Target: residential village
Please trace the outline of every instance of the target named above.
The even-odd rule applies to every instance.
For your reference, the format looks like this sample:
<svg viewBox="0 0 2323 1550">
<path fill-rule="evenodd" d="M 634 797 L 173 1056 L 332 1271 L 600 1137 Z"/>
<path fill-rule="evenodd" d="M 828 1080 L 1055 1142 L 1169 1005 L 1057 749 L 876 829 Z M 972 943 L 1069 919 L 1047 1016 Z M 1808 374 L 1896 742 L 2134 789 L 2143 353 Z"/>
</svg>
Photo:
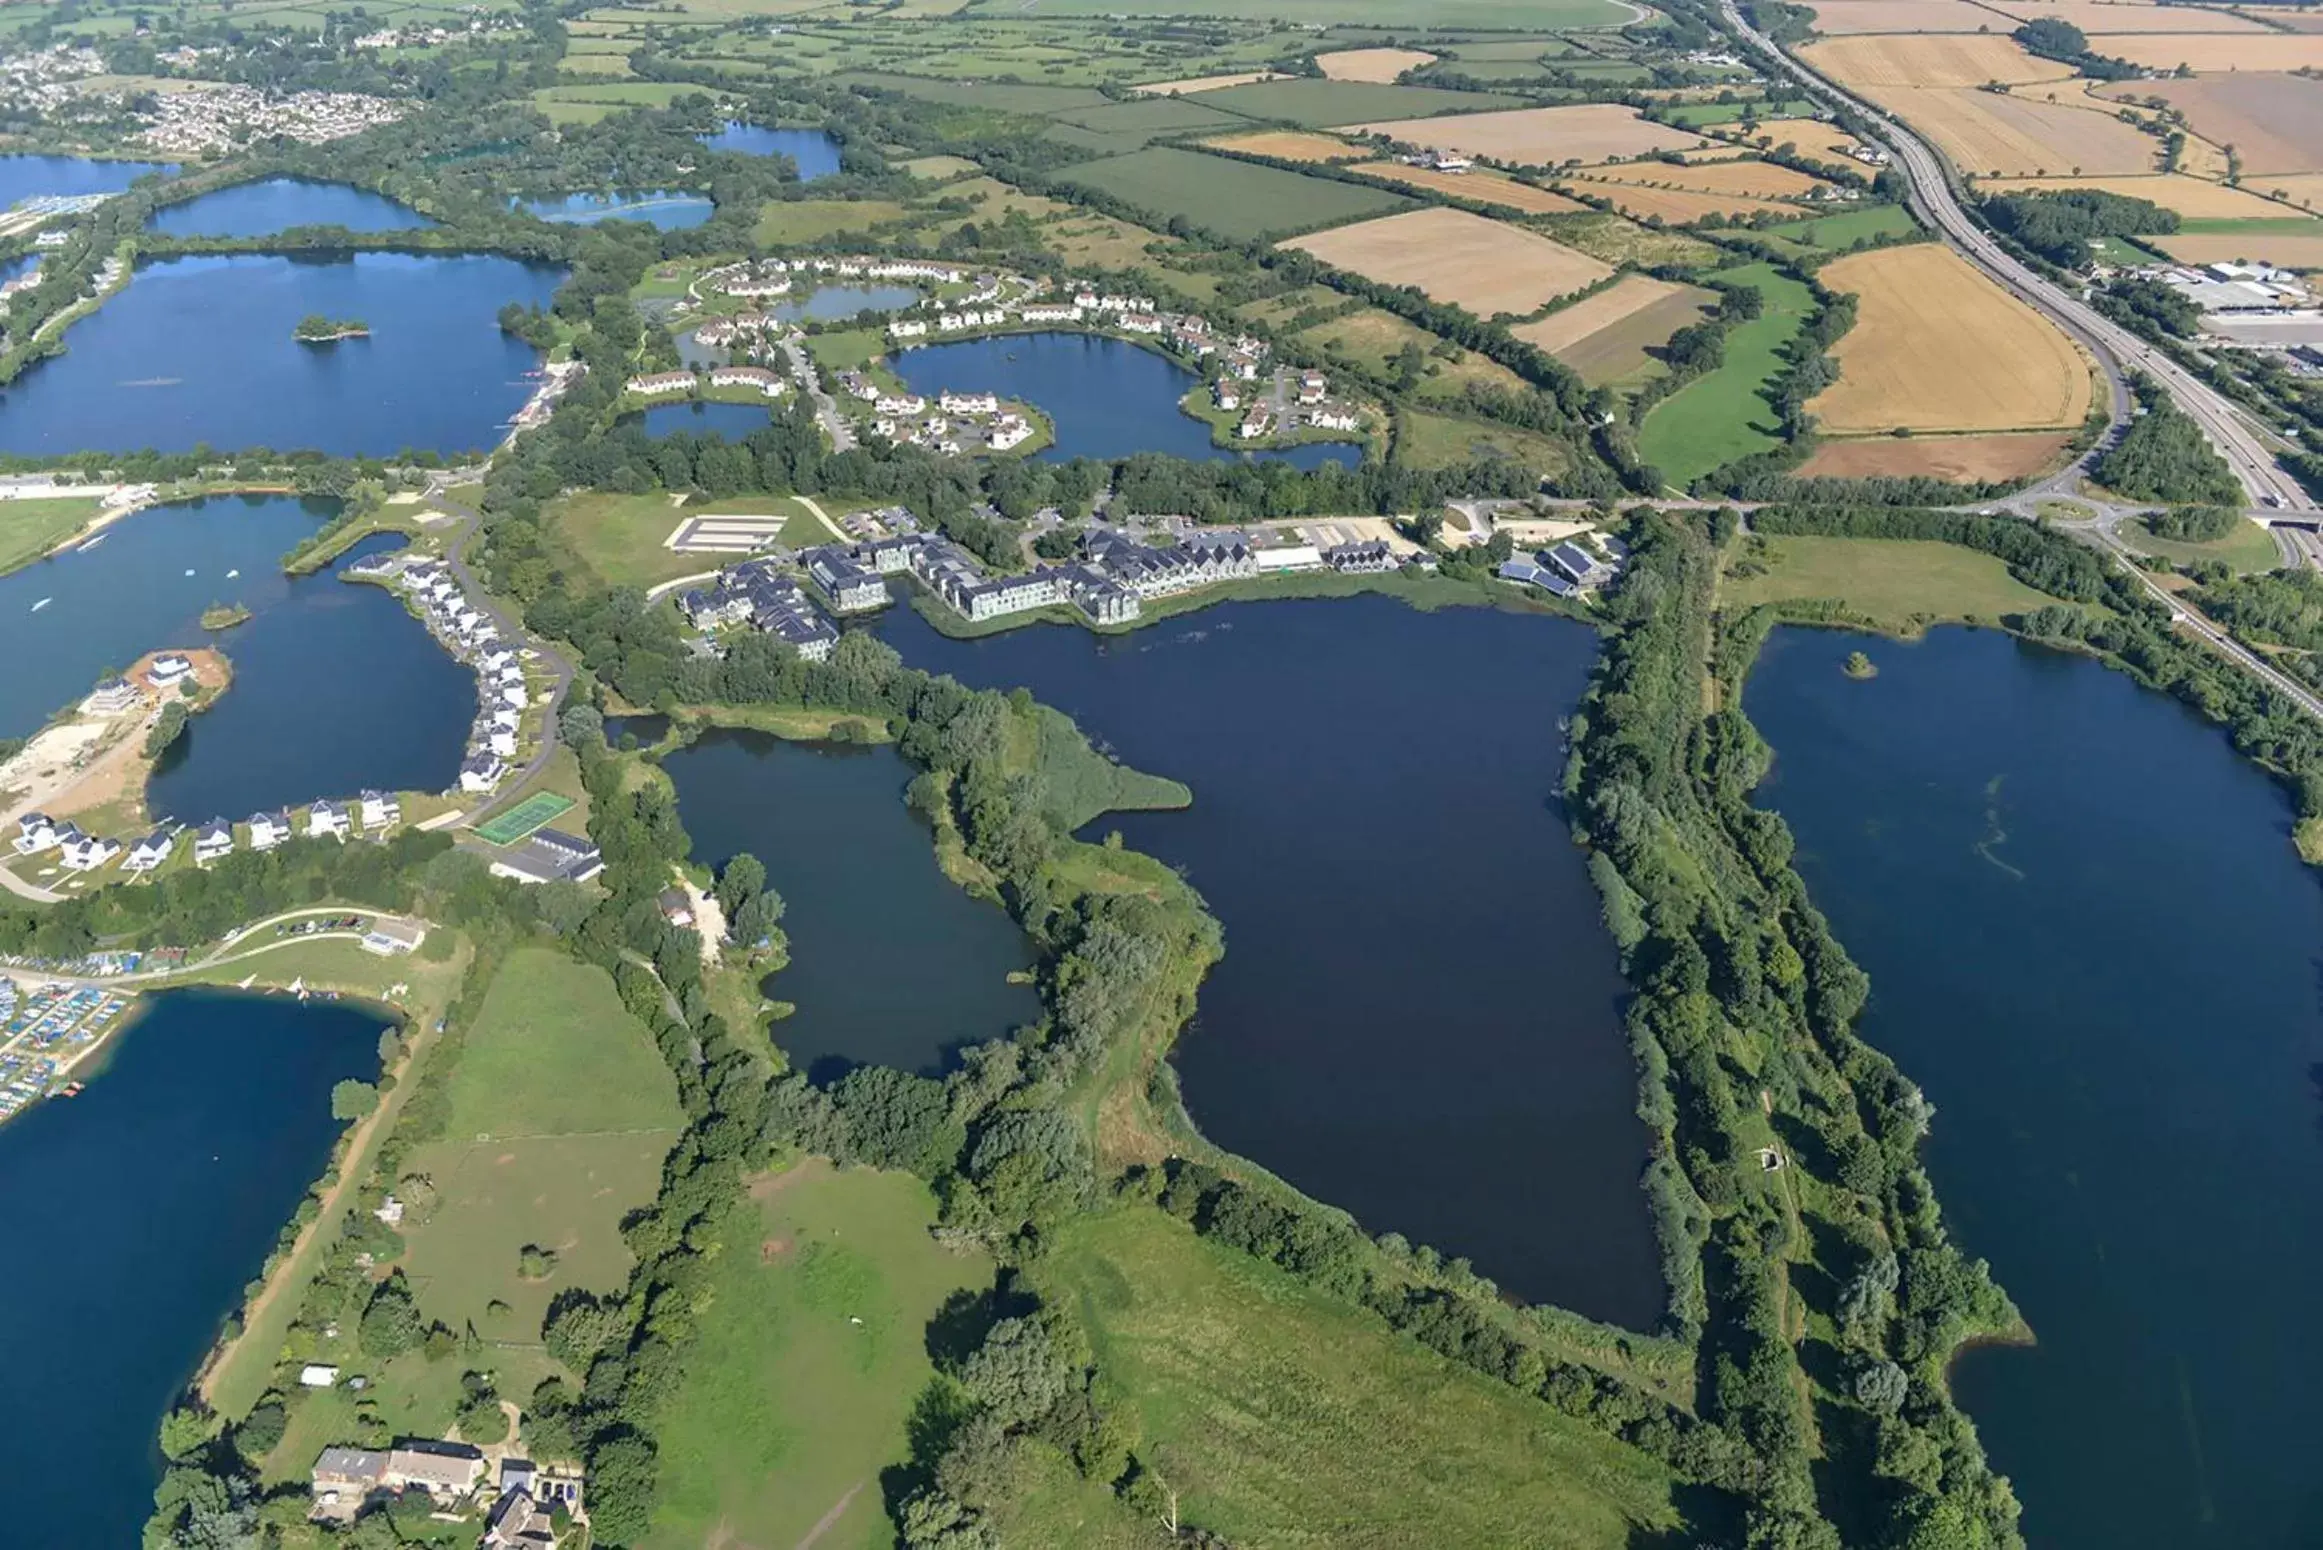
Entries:
<svg viewBox="0 0 2323 1550">
<path fill-rule="evenodd" d="M 434 1518 L 467 1519 L 483 1513 L 479 1550 L 556 1550 L 561 1543 L 578 1542 L 575 1529 L 586 1530 L 585 1479 L 576 1468 L 531 1462 L 502 1445 L 487 1449 L 458 1442 L 429 1439 L 404 1439 L 383 1450 L 336 1446 L 323 1449 L 310 1471 L 313 1520 L 344 1526 L 368 1509 L 416 1499 Z M 361 1377 L 342 1380 L 338 1367 L 311 1364 L 301 1372 L 300 1384 L 313 1388 L 364 1384 Z"/>
</svg>

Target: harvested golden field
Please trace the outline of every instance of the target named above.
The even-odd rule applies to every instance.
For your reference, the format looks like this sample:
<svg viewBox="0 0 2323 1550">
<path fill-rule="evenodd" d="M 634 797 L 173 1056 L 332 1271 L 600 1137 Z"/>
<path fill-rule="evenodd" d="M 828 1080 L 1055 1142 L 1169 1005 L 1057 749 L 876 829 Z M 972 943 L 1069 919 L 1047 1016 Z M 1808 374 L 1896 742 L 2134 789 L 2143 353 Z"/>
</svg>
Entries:
<svg viewBox="0 0 2323 1550">
<path fill-rule="evenodd" d="M 1404 71 L 1433 63 L 1438 56 L 1421 50 L 1385 47 L 1333 51 L 1314 56 L 1314 62 L 1328 79 L 1373 83 L 1393 83 Z"/>
<path fill-rule="evenodd" d="M 1385 285 L 1412 285 L 1435 300 L 1461 306 L 1481 317 L 1532 312 L 1551 300 L 1595 284 L 1613 273 L 1611 266 L 1530 231 L 1449 208 L 1436 207 L 1379 218 L 1295 239 L 1285 245 Z"/>
<path fill-rule="evenodd" d="M 1348 170 L 1391 183 L 1431 191 L 1477 203 L 1497 205 L 1527 214 L 1564 214 L 1587 208 L 1577 201 L 1538 186 L 1492 172 L 1446 173 L 1390 161 L 1360 164 Z"/>
<path fill-rule="evenodd" d="M 2274 235 L 2248 233 L 2185 235 L 2139 239 L 2183 262 L 2198 264 L 2226 261 L 2262 262 L 2297 270 L 2323 270 L 2323 235 L 2297 234 Z"/>
<path fill-rule="evenodd" d="M 1327 135 L 1293 131 L 1262 131 L 1227 136 L 1200 142 L 1211 147 L 1294 162 L 1321 163 L 1354 160 L 1371 153 L 1365 148 L 1353 146 Z"/>
<path fill-rule="evenodd" d="M 2073 67 L 2033 56 L 2006 36 L 1984 35 L 1850 36 L 1812 44 L 1798 51 L 1801 58 L 1842 85 L 1857 89 L 1905 87 L 1978 87 L 1990 82 L 2022 84 L 2073 77 Z"/>
<path fill-rule="evenodd" d="M 2193 133 L 2218 145 L 2234 145 L 2246 175 L 2323 171 L 2323 83 L 2291 75 L 2252 71 L 2225 78 L 2125 82 L 2106 91 L 2107 97 L 2128 102 L 2160 97 L 2184 112 Z M 2283 45 L 2323 44 L 2323 37 L 2299 38 L 2282 37 L 2273 41 Z"/>
<path fill-rule="evenodd" d="M 1796 208 L 1773 201 L 1575 177 L 1566 185 L 1576 191 L 1610 201 L 1622 214 L 1641 220 L 1658 218 L 1668 225 L 1687 225 L 1713 214 L 1732 217 L 1767 212 L 1802 214 Z"/>
<path fill-rule="evenodd" d="M 1822 0 L 1811 5 L 1815 30 L 1828 37 L 1885 33 L 1975 33 L 1981 30 L 2010 31 L 1992 11 L 1966 0 Z"/>
<path fill-rule="evenodd" d="M 2062 460 L 2070 438 L 2069 432 L 1898 438 L 1890 436 L 1823 442 L 1796 473 L 1809 478 L 1925 477 L 1962 482 L 1995 482 L 2036 476 Z"/>
<path fill-rule="evenodd" d="M 1383 134 L 1405 144 L 1484 157 L 1514 165 L 1555 165 L 1570 161 L 1586 163 L 1669 150 L 1699 149 L 1712 143 L 1698 134 L 1645 121 L 1629 108 L 1611 104 L 1590 104 L 1562 107 L 1534 108 L 1354 125 L 1350 132 Z"/>
<path fill-rule="evenodd" d="M 2248 180 L 2248 191 L 2296 206 L 2301 210 L 2312 210 L 2323 203 L 2323 174 L 2305 174 L 2254 176 Z M 2275 218 L 2286 218 L 2295 213 L 2277 204 L 2262 203 L 2257 212 Z"/>
<path fill-rule="evenodd" d="M 1200 92 L 1261 83 L 1282 78 L 1275 71 L 1258 71 L 1173 80 L 1135 86 L 1130 89 L 1142 95 L 1196 94 Z"/>
<path fill-rule="evenodd" d="M 2156 35 L 2107 39 L 2102 52 L 2154 69 L 2173 70 L 2182 65 L 2204 74 L 2286 71 L 2323 66 L 2323 35 L 2267 33 L 2259 35 Z M 2133 85 L 2167 84 L 2138 82 Z"/>
<path fill-rule="evenodd" d="M 1829 186 L 1824 180 L 1781 166 L 1744 157 L 1722 162 L 1676 166 L 1657 161 L 1609 164 L 1575 169 L 1571 176 L 1597 181 L 1627 183 L 1687 190 L 1702 193 L 1764 198 L 1796 198 Z"/>
<path fill-rule="evenodd" d="M 1971 89 L 1921 89 L 1889 88 L 1865 94 L 1925 133 L 1960 171 L 1981 176 L 2037 176 L 2068 173 L 2077 168 L 2086 175 L 2129 175 L 2156 170 L 2161 152 L 2160 142 L 2112 116 L 2088 108 L 2049 103 L 2025 94 L 2003 95 Z"/>
<path fill-rule="evenodd" d="M 2065 21 L 2091 36 L 2166 33 L 2248 34 L 2256 36 L 2274 36 L 2262 24 L 2219 9 L 2203 9 L 2190 6 L 2116 2 L 2112 0 L 1991 0 L 1991 8 L 2022 20 L 2048 18 Z M 2109 44 L 2098 52 L 2118 56 L 2120 51 Z M 1996 25 L 1996 31 L 2009 30 Z"/>
<path fill-rule="evenodd" d="M 1830 432 L 1981 431 L 2079 426 L 2091 403 L 2090 369 L 2068 337 L 1946 247 L 1931 243 L 1860 253 L 1828 263 L 1817 274 L 1824 286 L 1858 296 L 1856 325 L 1832 347 L 1840 378 L 1807 406 Z"/>
<path fill-rule="evenodd" d="M 2309 8 L 2279 8 L 2247 6 L 2238 8 L 2247 14 L 2279 27 L 2302 33 L 2323 32 L 2323 13 Z"/>
<path fill-rule="evenodd" d="M 1643 376 L 1654 364 L 1647 350 L 1664 342 L 1680 328 L 1702 319 L 1718 302 L 1715 291 L 1634 274 L 1543 319 L 1513 328 L 1511 333 L 1557 357 L 1594 386 Z"/>
<path fill-rule="evenodd" d="M 1978 193 L 2033 192 L 2084 189 L 2143 199 L 2192 219 L 2247 219 L 2282 218 L 2291 213 L 2250 191 L 2177 174 L 2158 174 L 2132 177 L 2074 177 L 1983 179 L 1977 184 Z M 2269 180 L 2265 190 L 2270 190 L 2281 180 Z"/>
<path fill-rule="evenodd" d="M 1752 137 L 1754 143 L 1762 141 L 1771 147 L 1791 146 L 1797 154 L 1820 160 L 1827 159 L 1842 165 L 1859 166 L 1847 153 L 1849 148 L 1859 143 L 1856 136 L 1838 125 L 1810 119 L 1765 120 Z"/>
</svg>

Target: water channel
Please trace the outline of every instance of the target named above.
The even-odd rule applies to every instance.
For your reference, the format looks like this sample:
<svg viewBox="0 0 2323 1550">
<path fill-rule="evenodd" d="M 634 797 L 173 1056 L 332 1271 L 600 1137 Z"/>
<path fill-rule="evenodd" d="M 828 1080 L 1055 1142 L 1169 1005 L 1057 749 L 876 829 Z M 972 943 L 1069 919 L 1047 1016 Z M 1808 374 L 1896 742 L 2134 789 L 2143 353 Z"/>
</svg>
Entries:
<svg viewBox="0 0 2323 1550">
<path fill-rule="evenodd" d="M 1027 687 L 1133 766 L 1188 782 L 1195 802 L 1186 812 L 1108 815 L 1092 826 L 1183 869 L 1223 923 L 1229 951 L 1202 988 L 1199 1014 L 1177 1053 L 1188 1108 L 1207 1135 L 1363 1221 L 1470 1259 L 1511 1293 L 1643 1329 L 1662 1311 L 1658 1263 L 1639 1182 L 1646 1137 L 1634 1114 L 1636 1074 L 1619 1019 L 1625 988 L 1582 858 L 1552 800 L 1563 769 L 1558 724 L 1579 696 L 1597 648 L 1591 630 L 1568 621 L 1465 608 L 1423 613 L 1382 597 L 1220 606 L 1116 639 L 1050 626 L 957 642 L 900 609 L 878 626 L 910 663 L 986 687 Z"/>
<path fill-rule="evenodd" d="M 577 194 L 511 203 L 550 223 L 586 225 L 615 219 L 646 223 L 660 229 L 686 229 L 706 224 L 716 211 L 709 196 L 666 190 Z"/>
<path fill-rule="evenodd" d="M 763 156 L 778 154 L 790 157 L 796 167 L 801 182 L 812 182 L 840 171 L 840 146 L 836 139 L 825 131 L 814 129 L 779 129 L 733 120 L 716 133 L 696 137 L 710 150 Z"/>
<path fill-rule="evenodd" d="M 1114 338 L 1061 331 L 1010 335 L 898 351 L 886 362 L 912 391 L 932 400 L 944 391 L 987 392 L 1033 405 L 1050 418 L 1057 434 L 1054 444 L 1037 455 L 1044 459 L 1123 458 L 1145 450 L 1190 459 L 1253 457 L 1313 469 L 1331 461 L 1351 466 L 1362 458 L 1359 443 L 1315 442 L 1289 448 L 1246 453 L 1214 445 L 1209 425 L 1181 412 L 1178 401 L 1200 381 L 1190 370 L 1156 353 Z"/>
<path fill-rule="evenodd" d="M 79 1098 L 41 1103 L 0 1127 L 0 1235 L 12 1273 L 0 1278 L 0 1427 L 0 1493 L 9 1501 L 9 1542 L 27 1545 L 135 1545 L 161 1471 L 155 1426 L 194 1370 L 308 1186 L 321 1174 L 340 1128 L 328 1111 L 332 1084 L 375 1074 L 381 1019 L 349 1006 L 189 991 L 154 996 Z"/>
<path fill-rule="evenodd" d="M 1778 630 L 1747 687 L 1746 709 L 1777 755 L 1760 800 L 1789 820 L 1810 891 L 1874 986 L 1862 1033 L 1924 1086 L 1937 1111 L 1927 1161 L 1947 1217 L 1967 1253 L 1986 1258 L 2037 1334 L 2034 1348 L 1971 1350 L 1956 1364 L 1955 1389 L 2024 1505 L 2027 1539 L 2045 1550 L 2284 1550 L 2313 1545 L 2323 1506 L 2313 1461 L 2323 1448 L 2323 1356 L 2308 1301 L 2323 1276 L 2323 1196 L 2314 1188 L 2323 1048 L 2323 889 L 2289 844 L 2291 809 L 2283 792 L 2191 711 L 2097 664 L 1986 634 L 1946 628 L 1913 646 L 1829 632 Z M 1859 647 L 1879 666 L 1876 680 L 1850 681 L 1840 662 Z"/>
<path fill-rule="evenodd" d="M 341 455 L 384 455 L 408 448 L 452 452 L 491 448 L 530 393 L 538 353 L 496 326 L 504 304 L 545 305 L 563 271 L 498 257 L 367 253 L 318 258 L 247 254 L 187 257 L 142 264 L 127 287 L 67 331 L 65 354 L 35 364 L 0 395 L 0 452 L 55 455 L 84 449 L 188 451 L 196 447 L 310 449 Z M 372 327 L 372 336 L 320 347 L 298 343 L 291 331 L 308 314 L 360 319 Z"/>
<path fill-rule="evenodd" d="M 786 901 L 791 964 L 767 980 L 767 994 L 798 1009 L 774 1027 L 774 1038 L 797 1067 L 824 1081 L 859 1063 L 938 1072 L 956 1047 L 1005 1035 L 1041 1015 L 1036 991 L 1007 977 L 1031 964 L 1031 947 L 1001 906 L 973 898 L 946 878 L 935 861 L 930 831 L 902 802 L 914 772 L 889 745 L 791 743 L 759 732 L 719 730 L 665 757 L 696 858 L 718 865 L 746 850 L 768 865 L 770 886 Z"/>
<path fill-rule="evenodd" d="M 147 225 L 151 231 L 170 236 L 261 237 L 303 226 L 332 226 L 355 232 L 374 232 L 425 228 L 436 223 L 399 202 L 354 186 L 292 177 L 276 177 L 224 188 L 157 210 Z"/>
</svg>

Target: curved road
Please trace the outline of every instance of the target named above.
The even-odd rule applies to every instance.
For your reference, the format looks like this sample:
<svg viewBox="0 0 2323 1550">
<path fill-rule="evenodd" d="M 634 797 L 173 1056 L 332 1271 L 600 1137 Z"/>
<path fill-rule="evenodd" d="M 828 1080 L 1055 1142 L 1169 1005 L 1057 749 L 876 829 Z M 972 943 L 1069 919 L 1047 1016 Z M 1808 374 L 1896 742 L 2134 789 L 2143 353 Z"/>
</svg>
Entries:
<svg viewBox="0 0 2323 1550">
<path fill-rule="evenodd" d="M 2310 511 L 2310 500 L 2238 412 L 2222 395 L 2066 290 L 2011 257 L 1971 219 L 1954 194 L 1947 171 L 1932 148 L 1894 118 L 1840 88 L 1802 64 L 1746 22 L 1734 0 L 1720 0 L 1726 21 L 1742 37 L 1756 44 L 1812 93 L 1855 110 L 1877 125 L 1909 179 L 1914 206 L 1954 248 L 2089 349 L 2105 371 L 2112 386 L 2115 426 L 2127 420 L 2130 407 L 2120 368 L 2131 365 L 2166 387 L 2179 407 L 2201 426 L 2245 487 L 2253 507 L 2284 511 Z"/>
</svg>

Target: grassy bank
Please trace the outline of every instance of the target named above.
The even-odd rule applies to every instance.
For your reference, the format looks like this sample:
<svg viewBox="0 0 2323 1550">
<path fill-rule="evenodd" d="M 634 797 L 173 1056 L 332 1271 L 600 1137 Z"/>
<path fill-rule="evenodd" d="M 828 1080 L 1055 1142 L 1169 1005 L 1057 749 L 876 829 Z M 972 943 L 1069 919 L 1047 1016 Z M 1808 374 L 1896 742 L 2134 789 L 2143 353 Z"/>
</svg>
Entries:
<svg viewBox="0 0 2323 1550">
<path fill-rule="evenodd" d="M 101 501 L 87 497 L 0 501 L 0 576 L 22 568 L 52 551 L 94 520 L 102 508 Z"/>
<path fill-rule="evenodd" d="M 1751 539 L 1742 557 L 1729 566 L 1720 589 L 1720 603 L 1734 611 L 1773 602 L 1826 601 L 1837 603 L 1850 618 L 1889 633 L 1913 637 L 1937 621 L 1997 622 L 2005 616 L 2031 612 L 2056 601 L 2012 578 L 2002 560 L 1954 545 L 1937 542 L 1765 535 Z"/>
</svg>

